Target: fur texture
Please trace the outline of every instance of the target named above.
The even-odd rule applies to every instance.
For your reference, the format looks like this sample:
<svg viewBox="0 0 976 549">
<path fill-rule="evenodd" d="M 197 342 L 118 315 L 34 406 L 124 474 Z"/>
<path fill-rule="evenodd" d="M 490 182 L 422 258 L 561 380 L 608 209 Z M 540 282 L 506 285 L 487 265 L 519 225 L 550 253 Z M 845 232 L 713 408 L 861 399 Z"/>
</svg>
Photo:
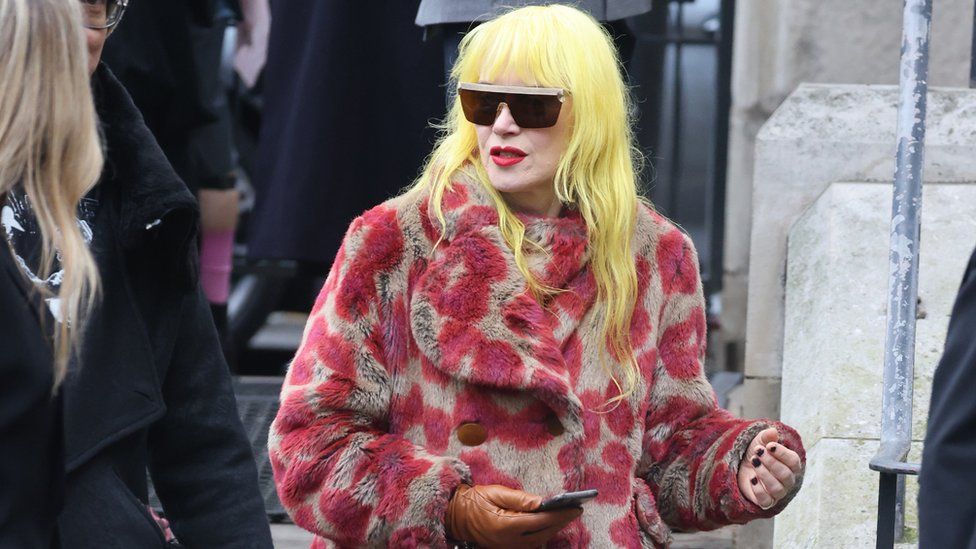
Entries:
<svg viewBox="0 0 976 549">
<path fill-rule="evenodd" d="M 370 210 L 352 224 L 307 325 L 304 341 L 290 368 L 268 444 L 280 498 L 297 523 L 320 536 L 312 547 L 445 547 L 443 520 L 447 502 L 458 483 L 501 484 L 546 496 L 566 491 L 596 488 L 600 493 L 580 518 L 551 540 L 549 547 L 667 547 L 671 529 L 700 530 L 776 515 L 794 494 L 766 512 L 744 499 L 735 480 L 739 462 L 755 434 L 775 424 L 785 444 L 804 455 L 796 431 L 776 422 L 739 420 L 719 408 L 701 367 L 705 348 L 705 315 L 696 255 L 689 238 L 660 216 L 641 205 L 633 241 L 640 293 L 632 324 L 632 341 L 643 379 L 634 394 L 614 407 L 604 404 L 618 394 L 605 369 L 619 367 L 599 337 L 603 314 L 589 270 L 585 223 L 571 210 L 558 219 L 523 217 L 529 236 L 546 250 L 530 250 L 532 270 L 548 285 L 566 290 L 541 305 L 525 292 L 525 282 L 497 228 L 497 215 L 478 183 L 460 180 L 443 199 L 447 225 L 442 235 L 425 198 L 405 195 Z M 456 435 L 457 426 L 471 421 L 483 425 L 489 437 L 480 446 L 462 446 Z"/>
</svg>

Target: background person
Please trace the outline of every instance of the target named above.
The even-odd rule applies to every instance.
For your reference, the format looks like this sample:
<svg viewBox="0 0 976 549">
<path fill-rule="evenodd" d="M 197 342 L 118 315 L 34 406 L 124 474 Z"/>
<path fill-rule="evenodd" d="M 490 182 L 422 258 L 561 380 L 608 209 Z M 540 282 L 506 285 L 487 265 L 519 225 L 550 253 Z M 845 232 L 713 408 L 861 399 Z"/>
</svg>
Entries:
<svg viewBox="0 0 976 549">
<path fill-rule="evenodd" d="M 231 130 L 231 114 L 226 93 L 219 76 L 225 30 L 241 17 L 237 0 L 172 0 L 164 2 L 137 0 L 126 9 L 126 21 L 106 44 L 103 58 L 128 91 L 174 170 L 196 197 L 200 205 L 200 278 L 227 357 L 232 356 L 227 333 L 227 303 L 229 295 L 234 241 L 239 205 Z"/>
<path fill-rule="evenodd" d="M 87 324 L 79 360 L 70 368 L 63 385 L 66 483 L 63 508 L 57 524 L 63 546 L 81 549 L 165 547 L 169 539 L 147 508 L 147 469 L 174 533 L 185 546 L 213 548 L 271 548 L 270 532 L 258 487 L 254 458 L 237 413 L 229 372 L 223 358 L 209 308 L 198 284 L 196 243 L 199 212 L 193 197 L 171 167 L 121 84 L 99 60 L 108 32 L 120 22 L 126 3 L 122 0 L 81 0 L 92 85 L 107 157 L 101 180 L 87 196 L 83 215 L 91 230 L 91 247 L 102 282 L 101 300 Z M 37 253 L 37 241 L 17 232 L 9 239 L 16 254 L 26 262 Z M 32 209 L 20 212 L 18 223 L 38 214 Z"/>
<path fill-rule="evenodd" d="M 54 532 L 64 487 L 61 398 L 58 390 L 70 356 L 75 352 L 97 289 L 97 271 L 75 213 L 80 200 L 96 181 L 102 169 L 102 156 L 86 69 L 87 65 L 77 0 L 0 0 L 0 120 L 0 226 L 7 237 L 15 230 L 29 231 L 38 244 L 33 268 L 16 261 L 6 238 L 0 240 L 0 450 L 0 547 L 24 549 L 56 547 Z M 37 215 L 29 226 L 18 225 L 13 210 L 27 201 Z M 71 322 L 55 322 L 51 313 Z"/>
<path fill-rule="evenodd" d="M 279 495 L 296 523 L 329 540 L 314 546 L 443 546 L 448 542 L 472 542 L 480 546 L 666 547 L 671 529 L 702 530 L 776 515 L 793 498 L 802 480 L 804 452 L 797 432 L 779 422 L 742 420 L 719 408 L 701 367 L 705 345 L 705 308 L 695 251 L 690 238 L 638 199 L 628 98 L 611 37 L 595 19 L 571 7 L 555 6 L 520 8 L 477 27 L 464 38 L 452 76 L 461 88 L 424 171 L 411 191 L 374 208 L 353 222 L 309 320 L 303 342 L 289 370 L 268 442 Z M 543 496 L 593 488 L 601 494 L 581 511 L 535 512 Z"/>
</svg>

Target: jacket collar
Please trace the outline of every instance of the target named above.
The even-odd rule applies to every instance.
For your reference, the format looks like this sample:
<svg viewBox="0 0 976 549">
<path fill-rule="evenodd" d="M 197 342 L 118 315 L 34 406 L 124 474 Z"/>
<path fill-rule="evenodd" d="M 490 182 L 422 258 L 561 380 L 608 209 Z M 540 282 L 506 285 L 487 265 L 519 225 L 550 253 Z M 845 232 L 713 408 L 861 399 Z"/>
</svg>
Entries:
<svg viewBox="0 0 976 549">
<path fill-rule="evenodd" d="M 123 249 L 130 249 L 139 246 L 147 232 L 160 224 L 165 217 L 174 216 L 187 234 L 195 234 L 199 210 L 193 196 L 173 169 L 146 125 L 140 112 L 123 86 L 103 62 L 97 69 L 92 80 L 96 106 L 106 149 L 106 163 L 102 179 L 99 184 L 103 193 L 116 196 L 118 201 L 118 226 Z"/>
<path fill-rule="evenodd" d="M 571 436 L 582 436 L 581 402 L 572 389 L 575 373 L 568 370 L 561 348 L 593 301 L 595 292 L 587 264 L 589 256 L 585 226 L 580 216 L 568 210 L 558 218 L 524 218 L 527 234 L 546 250 L 529 253 L 530 268 L 548 284 L 566 290 L 544 306 L 527 293 L 526 282 L 498 227 L 498 217 L 489 194 L 477 181 L 461 176 L 443 198 L 444 232 L 411 296 L 411 327 L 419 348 L 433 367 L 464 382 L 507 390 L 528 390 L 555 411 Z"/>
</svg>

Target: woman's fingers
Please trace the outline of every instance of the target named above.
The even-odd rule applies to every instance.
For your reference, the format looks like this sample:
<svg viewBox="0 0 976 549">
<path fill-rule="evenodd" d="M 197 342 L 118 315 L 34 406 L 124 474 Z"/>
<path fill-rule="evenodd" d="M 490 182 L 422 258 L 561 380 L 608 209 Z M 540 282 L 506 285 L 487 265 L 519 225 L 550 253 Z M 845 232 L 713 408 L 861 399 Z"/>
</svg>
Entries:
<svg viewBox="0 0 976 549">
<path fill-rule="evenodd" d="M 773 453 L 760 448 L 755 456 L 759 458 L 762 467 L 765 467 L 787 491 L 795 485 L 796 477 L 792 470 L 785 463 L 778 460 Z"/>
<path fill-rule="evenodd" d="M 740 490 L 749 501 L 765 509 L 774 505 L 776 501 L 761 480 L 757 469 L 750 461 L 754 455 L 753 453 L 750 457 L 747 453 L 748 459 L 742 461 L 738 474 L 738 481 Z"/>
<path fill-rule="evenodd" d="M 774 457 L 779 461 L 783 463 L 795 474 L 800 474 L 802 467 L 802 463 L 798 454 L 780 443 L 773 442 L 766 445 L 766 451 L 769 455 Z"/>
<path fill-rule="evenodd" d="M 759 477 L 758 471 L 753 470 L 750 479 L 750 489 L 753 495 L 753 502 L 762 508 L 767 509 L 773 506 L 776 501 L 766 488 L 765 486 Z"/>
<path fill-rule="evenodd" d="M 787 495 L 796 483 L 796 476 L 802 471 L 802 463 L 798 454 L 779 442 L 779 433 L 775 428 L 771 427 L 760 432 L 753 440 L 740 467 L 739 481 L 740 489 L 749 500 L 765 509 L 770 508 Z"/>
<path fill-rule="evenodd" d="M 776 477 L 768 468 L 764 466 L 760 458 L 754 456 L 751 461 L 761 485 L 764 487 L 765 491 L 777 501 L 786 495 L 788 490 Z"/>
<path fill-rule="evenodd" d="M 756 440 L 760 446 L 764 446 L 770 443 L 778 442 L 779 436 L 777 429 L 774 427 L 769 427 L 760 432 L 756 437 Z"/>
</svg>

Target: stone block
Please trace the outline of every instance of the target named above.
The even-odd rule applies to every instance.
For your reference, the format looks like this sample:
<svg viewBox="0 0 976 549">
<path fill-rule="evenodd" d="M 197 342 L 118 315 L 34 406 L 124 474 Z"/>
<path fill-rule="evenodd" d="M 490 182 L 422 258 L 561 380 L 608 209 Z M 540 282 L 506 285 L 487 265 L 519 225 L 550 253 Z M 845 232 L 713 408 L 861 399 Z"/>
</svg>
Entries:
<svg viewBox="0 0 976 549">
<path fill-rule="evenodd" d="M 727 178 L 723 302 L 734 293 L 734 303 L 723 307 L 723 337 L 734 344 L 743 345 L 745 341 L 746 308 L 740 304 L 747 291 L 745 280 L 749 273 L 753 170 L 756 136 L 760 127 L 799 83 L 897 84 L 901 31 L 902 3 L 889 0 L 738 0 L 736 10 L 729 151 Z M 929 83 L 934 86 L 968 86 L 973 1 L 969 0 L 940 0 L 934 6 Z M 853 180 L 852 174 L 835 180 Z M 892 172 L 888 161 L 885 176 Z"/>
<path fill-rule="evenodd" d="M 803 213 L 831 183 L 842 181 L 861 181 L 889 183 L 893 177 L 897 88 L 892 86 L 801 85 L 783 104 L 763 128 L 758 138 L 753 200 L 753 221 L 750 256 L 745 372 L 747 377 L 779 377 L 781 368 L 783 333 L 783 311 L 786 270 L 787 233 Z M 929 94 L 924 176 L 926 183 L 970 183 L 976 180 L 976 90 L 934 89 Z M 890 212 L 889 203 L 874 205 L 883 216 Z"/>
<path fill-rule="evenodd" d="M 819 437 L 878 438 L 880 430 L 883 361 L 886 325 L 889 213 L 892 189 L 887 185 L 867 183 L 842 183 L 831 185 L 795 226 L 789 240 L 789 274 L 787 282 L 781 416 L 800 431 L 808 445 L 813 445 Z M 941 354 L 952 306 L 968 257 L 976 243 L 976 185 L 929 185 L 924 188 L 922 204 L 924 225 L 920 247 L 919 295 L 924 316 L 916 324 L 914 439 L 923 440 L 933 373 Z"/>
<path fill-rule="evenodd" d="M 812 447 L 808 448 L 808 465 L 803 486 L 794 500 L 775 520 L 774 543 L 775 548 L 792 549 L 838 548 L 851 549 L 870 549 L 876 546 L 878 473 L 869 469 L 868 464 L 878 449 L 877 440 L 860 440 L 833 438 L 822 438 Z M 905 547 L 911 547 L 917 538 L 917 476 L 906 477 Z M 913 459 L 917 459 L 920 449 L 917 444 L 913 450 Z"/>
<path fill-rule="evenodd" d="M 807 449 L 807 472 L 802 491 L 786 511 L 775 520 L 775 547 L 874 547 L 877 510 L 878 475 L 867 467 L 877 449 L 881 418 L 882 380 L 888 282 L 888 245 L 892 191 L 890 184 L 862 183 L 833 183 L 802 216 L 789 234 L 781 408 L 783 421 L 798 429 Z M 923 189 L 919 281 L 920 313 L 916 328 L 912 461 L 918 461 L 924 436 L 933 373 L 942 352 L 951 309 L 969 256 L 976 243 L 976 185 L 928 184 Z M 908 548 L 917 530 L 916 479 L 909 476 L 906 517 Z"/>
<path fill-rule="evenodd" d="M 780 415 L 780 399 L 781 387 L 779 378 L 746 378 L 741 385 L 737 386 L 728 393 L 728 410 L 738 417 L 745 418 L 768 418 L 777 419 Z"/>
</svg>

